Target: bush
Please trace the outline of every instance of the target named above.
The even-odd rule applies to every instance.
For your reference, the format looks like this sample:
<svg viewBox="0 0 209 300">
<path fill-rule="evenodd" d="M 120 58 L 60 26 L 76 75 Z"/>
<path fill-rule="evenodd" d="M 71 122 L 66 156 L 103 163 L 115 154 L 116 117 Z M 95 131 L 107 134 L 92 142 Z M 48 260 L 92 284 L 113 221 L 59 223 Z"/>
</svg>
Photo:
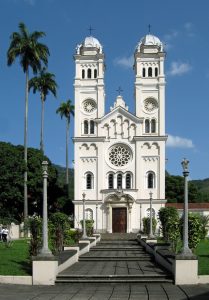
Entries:
<svg viewBox="0 0 209 300">
<path fill-rule="evenodd" d="M 92 236 L 93 234 L 93 228 L 94 220 L 85 220 L 86 230 L 87 237 L 88 236 Z M 80 222 L 82 226 L 83 229 L 83 220 L 80 221 Z"/>
<path fill-rule="evenodd" d="M 165 240 L 168 241 L 170 240 L 170 236 L 172 233 L 172 223 L 180 222 L 179 221 L 179 217 L 177 209 L 173 207 L 162 207 L 159 211 L 158 216 L 159 222 L 160 220 L 161 225 L 160 229 L 162 230 L 162 234 Z"/>
<path fill-rule="evenodd" d="M 202 223 L 200 215 L 197 213 L 189 213 L 188 216 L 188 238 L 189 248 L 193 250 L 196 248 L 199 243 L 201 239 L 202 233 Z M 183 238 L 183 216 L 181 219 L 181 230 L 182 240 Z"/>
<path fill-rule="evenodd" d="M 142 219 L 143 223 L 143 229 L 144 233 L 149 234 L 150 232 L 150 219 L 149 217 L 145 217 Z M 153 234 L 155 233 L 157 224 L 157 220 L 154 218 L 152 218 L 152 224 Z"/>
<path fill-rule="evenodd" d="M 60 252 L 63 250 L 65 233 L 66 230 L 70 229 L 70 224 L 68 216 L 65 214 L 60 212 L 56 212 L 50 216 L 50 232 L 53 251 L 55 254 Z"/>
<path fill-rule="evenodd" d="M 41 240 L 42 226 L 42 220 L 40 217 L 36 216 L 32 217 L 29 217 L 26 222 L 24 228 L 24 230 L 30 231 L 31 237 L 29 249 L 29 252 L 30 256 L 37 256 L 38 252 L 41 247 L 42 239 Z"/>
<path fill-rule="evenodd" d="M 208 227 L 207 229 L 209 221 L 209 216 L 200 215 L 200 217 L 202 225 L 202 230 L 201 239 L 205 239 L 208 233 Z"/>
<path fill-rule="evenodd" d="M 82 234 L 79 230 L 66 229 L 64 233 L 64 245 L 67 246 L 74 245 L 72 244 L 78 243 L 79 239 L 81 238 Z"/>
</svg>

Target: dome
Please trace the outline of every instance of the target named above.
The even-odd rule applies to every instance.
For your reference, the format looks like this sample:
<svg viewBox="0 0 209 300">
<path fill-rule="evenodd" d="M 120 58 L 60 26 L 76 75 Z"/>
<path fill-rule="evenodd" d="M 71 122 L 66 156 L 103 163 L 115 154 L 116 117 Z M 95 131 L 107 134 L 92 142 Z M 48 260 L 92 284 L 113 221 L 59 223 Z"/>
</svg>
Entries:
<svg viewBox="0 0 209 300">
<path fill-rule="evenodd" d="M 140 41 L 137 46 L 137 50 L 140 50 L 140 48 L 142 45 L 145 46 L 158 46 L 160 49 L 160 51 L 163 51 L 163 44 L 158 37 L 155 36 L 150 34 L 148 34 L 144 36 Z"/>
<path fill-rule="evenodd" d="M 102 47 L 99 41 L 97 41 L 99 40 L 95 38 L 92 36 L 88 36 L 90 37 L 86 37 L 83 43 L 82 43 L 84 47 L 94 47 L 98 48 Z"/>
<path fill-rule="evenodd" d="M 80 54 L 80 51 L 81 47 L 88 48 L 97 48 L 101 54 L 102 52 L 102 46 L 98 40 L 97 38 L 96 40 L 96 38 L 92 36 L 87 36 L 89 37 L 86 37 L 82 43 L 78 45 L 76 49 L 78 54 L 79 52 Z"/>
</svg>

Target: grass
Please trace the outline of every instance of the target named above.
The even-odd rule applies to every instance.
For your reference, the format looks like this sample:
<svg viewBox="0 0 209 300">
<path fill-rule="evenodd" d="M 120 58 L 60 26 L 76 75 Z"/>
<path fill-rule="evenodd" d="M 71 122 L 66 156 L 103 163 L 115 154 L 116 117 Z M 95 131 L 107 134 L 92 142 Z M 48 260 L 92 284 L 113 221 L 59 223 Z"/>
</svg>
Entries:
<svg viewBox="0 0 209 300">
<path fill-rule="evenodd" d="M 1 258 L 0 267 L 0 275 L 31 275 L 31 265 L 28 248 L 29 250 L 29 245 L 28 240 L 24 239 L 19 239 L 21 240 L 16 240 L 12 242 L 7 246 L 2 242 L 0 242 L 0 260 Z"/>
<path fill-rule="evenodd" d="M 208 238 L 204 240 L 201 240 L 196 249 L 195 248 L 195 253 L 198 257 L 198 274 L 201 275 L 209 275 L 209 238 Z"/>
</svg>

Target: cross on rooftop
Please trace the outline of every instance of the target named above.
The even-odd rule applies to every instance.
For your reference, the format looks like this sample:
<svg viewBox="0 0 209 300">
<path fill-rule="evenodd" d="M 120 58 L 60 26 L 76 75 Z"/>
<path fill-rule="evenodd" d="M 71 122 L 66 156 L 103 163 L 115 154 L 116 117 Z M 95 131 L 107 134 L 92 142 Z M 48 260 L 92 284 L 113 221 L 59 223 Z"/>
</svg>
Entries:
<svg viewBox="0 0 209 300">
<path fill-rule="evenodd" d="M 123 92 L 122 88 L 119 86 L 120 87 L 116 90 L 118 93 L 118 95 L 121 95 L 121 92 Z"/>
<path fill-rule="evenodd" d="M 95 30 L 95 29 L 91 27 L 91 24 L 89 28 L 90 29 L 88 29 L 90 33 L 91 36 L 92 31 Z"/>
<path fill-rule="evenodd" d="M 149 23 L 148 28 L 148 32 L 150 35 L 151 29 L 151 25 Z"/>
</svg>

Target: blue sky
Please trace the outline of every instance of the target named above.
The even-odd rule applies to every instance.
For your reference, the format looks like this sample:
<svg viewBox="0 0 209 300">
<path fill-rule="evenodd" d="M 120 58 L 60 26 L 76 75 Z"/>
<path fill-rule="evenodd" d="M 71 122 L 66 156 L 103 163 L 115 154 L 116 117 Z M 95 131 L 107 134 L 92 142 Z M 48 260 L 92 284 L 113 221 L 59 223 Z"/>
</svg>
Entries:
<svg viewBox="0 0 209 300">
<path fill-rule="evenodd" d="M 24 22 L 30 31 L 38 30 L 46 32 L 46 37 L 41 41 L 48 45 L 51 54 L 49 60 L 48 70 L 56 75 L 56 79 L 59 87 L 57 100 L 49 95 L 46 102 L 45 117 L 45 152 L 55 164 L 65 165 L 65 123 L 55 112 L 60 103 L 70 98 L 74 101 L 73 85 L 74 73 L 74 65 L 73 56 L 77 44 L 81 42 L 89 34 L 88 29 L 90 25 L 94 28 L 93 34 L 103 45 L 106 58 L 106 73 L 105 77 L 106 99 L 106 113 L 115 100 L 118 86 L 123 88 L 123 96 L 131 111 L 134 111 L 134 73 L 132 69 L 133 54 L 137 43 L 148 31 L 148 24 L 151 24 L 151 33 L 159 37 L 166 45 L 167 56 L 166 61 L 166 132 L 169 136 L 166 149 L 167 167 L 168 172 L 175 175 L 181 175 L 182 171 L 180 161 L 185 157 L 190 160 L 190 178 L 196 179 L 209 177 L 209 139 L 208 135 L 209 125 L 209 21 L 208 15 L 209 7 L 209 1 L 179 0 L 172 1 L 160 0 L 128 0 L 78 0 L 0 0 L 0 86 L 1 90 L 0 103 L 0 141 L 6 141 L 15 144 L 23 144 L 24 91 L 25 83 L 25 76 L 19 65 L 18 60 L 12 67 L 7 67 L 6 54 L 9 44 L 9 38 L 12 32 L 18 31 L 18 25 L 20 21 Z M 40 141 L 40 116 L 41 108 L 39 96 L 31 93 L 29 100 L 29 125 L 28 142 L 29 146 L 38 148 Z M 73 146 L 71 141 L 70 152 L 70 160 L 73 160 Z M 73 121 L 71 127 L 71 137 L 73 133 Z"/>
</svg>

